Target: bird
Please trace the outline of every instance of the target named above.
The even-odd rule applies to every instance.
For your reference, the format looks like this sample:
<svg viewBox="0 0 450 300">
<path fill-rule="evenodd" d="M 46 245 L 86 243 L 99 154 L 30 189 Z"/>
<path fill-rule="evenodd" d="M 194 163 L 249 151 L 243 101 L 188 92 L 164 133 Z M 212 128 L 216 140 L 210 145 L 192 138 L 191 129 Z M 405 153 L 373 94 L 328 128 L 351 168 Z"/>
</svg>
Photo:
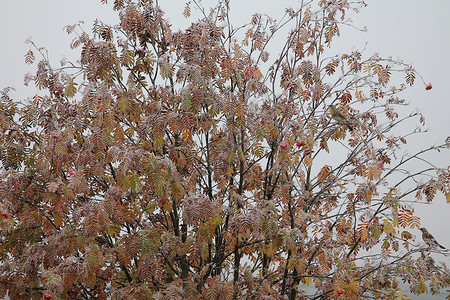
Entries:
<svg viewBox="0 0 450 300">
<path fill-rule="evenodd" d="M 437 246 L 443 249 L 447 249 L 445 247 L 439 244 L 433 236 L 428 232 L 426 228 L 422 227 L 423 228 L 419 228 L 422 232 L 422 238 L 424 241 L 430 248 L 433 247 L 433 248 Z"/>
<path fill-rule="evenodd" d="M 350 123 L 344 115 L 332 104 L 328 106 L 330 107 L 331 113 L 331 117 L 335 120 L 340 124 L 342 125 L 346 125 L 349 130 L 353 130 L 353 128 L 350 124 Z"/>
</svg>

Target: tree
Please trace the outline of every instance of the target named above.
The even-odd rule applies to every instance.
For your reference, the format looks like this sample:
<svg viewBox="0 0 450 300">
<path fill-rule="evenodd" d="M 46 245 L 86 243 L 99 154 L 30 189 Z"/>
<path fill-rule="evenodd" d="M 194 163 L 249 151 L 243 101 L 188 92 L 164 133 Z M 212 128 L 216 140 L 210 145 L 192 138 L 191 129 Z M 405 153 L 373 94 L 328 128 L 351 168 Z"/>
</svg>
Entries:
<svg viewBox="0 0 450 300">
<path fill-rule="evenodd" d="M 236 299 L 403 298 L 399 282 L 406 282 L 413 293 L 438 292 L 450 284 L 449 270 L 432 258 L 440 253 L 415 241 L 413 230 L 420 227 L 420 219 L 414 215 L 414 202 L 424 198 L 431 202 L 440 190 L 450 202 L 450 167 L 420 166 L 426 153 L 447 149 L 450 142 L 426 148 L 414 154 L 403 154 L 408 136 L 419 134 L 421 128 L 401 125 L 424 120 L 420 113 L 402 113 L 407 103 L 398 96 L 416 78 L 416 70 L 402 62 L 356 52 L 327 56 L 347 13 L 364 6 L 364 2 L 330 1 L 303 1 L 297 9 L 289 8 L 279 22 L 268 16 L 255 14 L 247 25 L 237 27 L 230 23 L 229 1 L 219 1 L 209 13 L 195 0 L 189 1 L 183 14 L 188 18 L 193 7 L 203 15 L 183 31 L 174 31 L 156 2 L 114 0 L 113 9 L 121 15 L 118 27 L 96 22 L 91 36 L 78 24 L 66 27 L 68 33 L 76 34 L 71 47 L 81 49 L 81 60 L 54 69 L 42 49 L 32 43 L 25 62 L 33 64 L 36 55 L 42 55 L 35 75 L 26 77 L 44 92 L 24 103 L 13 100 L 4 89 L 0 106 L 1 178 L 1 236 L 0 295 L 8 293 L 12 298 L 113 299 L 138 298 Z M 333 120 L 329 105 L 337 109 Z M 279 52 L 273 51 L 285 36 Z"/>
</svg>

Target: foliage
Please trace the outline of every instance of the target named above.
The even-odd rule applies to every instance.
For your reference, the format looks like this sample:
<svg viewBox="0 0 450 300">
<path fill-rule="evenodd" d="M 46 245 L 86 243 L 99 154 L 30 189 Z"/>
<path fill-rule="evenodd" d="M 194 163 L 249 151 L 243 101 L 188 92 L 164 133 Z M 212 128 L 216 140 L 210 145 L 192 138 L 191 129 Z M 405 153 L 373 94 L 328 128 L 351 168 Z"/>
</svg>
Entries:
<svg viewBox="0 0 450 300">
<path fill-rule="evenodd" d="M 427 152 L 445 150 L 450 143 L 429 147 L 415 154 L 403 154 L 408 136 L 420 133 L 420 127 L 401 126 L 413 120 L 425 123 L 420 113 L 402 113 L 407 103 L 398 96 L 418 75 L 411 66 L 375 55 L 368 57 L 359 52 L 329 56 L 332 43 L 348 14 L 366 4 L 344 1 L 305 1 L 296 9 L 288 9 L 279 22 L 268 16 L 255 14 L 247 25 L 236 27 L 229 22 L 229 1 L 221 1 L 208 13 L 195 0 L 187 4 L 184 14 L 188 18 L 194 9 L 204 15 L 183 31 L 174 31 L 155 1 L 132 1 L 114 0 L 113 9 L 121 15 L 118 27 L 95 22 L 92 36 L 83 31 L 80 24 L 66 27 L 68 33 L 76 34 L 71 47 L 81 49 L 80 60 L 54 69 L 44 54 L 38 63 L 36 75 L 26 77 L 43 91 L 25 103 L 18 103 L 4 90 L 0 105 L 1 205 L 0 295 L 8 293 L 13 299 L 51 297 L 55 299 L 124 299 L 133 298 L 178 299 L 361 298 L 370 297 L 391 299 L 405 297 L 398 284 L 406 281 L 413 293 L 438 292 L 450 284 L 449 270 L 432 259 L 430 250 L 414 240 L 413 230 L 421 226 L 412 204 L 424 198 L 429 203 L 440 191 L 450 200 L 450 167 L 418 166 Z M 25 60 L 31 64 L 45 52 L 32 44 Z M 340 123 L 331 117 L 330 104 L 339 110 Z"/>
</svg>

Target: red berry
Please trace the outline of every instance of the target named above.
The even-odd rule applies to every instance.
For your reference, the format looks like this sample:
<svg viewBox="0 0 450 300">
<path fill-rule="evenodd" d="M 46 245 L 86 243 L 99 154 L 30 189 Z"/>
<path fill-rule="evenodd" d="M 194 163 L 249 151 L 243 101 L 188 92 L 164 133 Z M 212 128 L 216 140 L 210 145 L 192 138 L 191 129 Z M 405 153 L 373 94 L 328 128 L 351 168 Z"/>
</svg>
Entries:
<svg viewBox="0 0 450 300">
<path fill-rule="evenodd" d="M 268 118 L 266 116 L 262 116 L 261 119 L 261 125 L 265 125 L 265 120 Z"/>
<path fill-rule="evenodd" d="M 51 299 L 52 297 L 53 296 L 48 294 L 44 293 L 43 294 L 43 298 L 46 299 Z"/>
<path fill-rule="evenodd" d="M 399 116 L 397 112 L 394 112 L 394 115 L 397 119 L 398 117 Z"/>
<path fill-rule="evenodd" d="M 9 215 L 6 213 L 2 211 L 0 213 L 1 217 L 2 216 L 6 218 L 6 219 L 9 218 Z"/>
<path fill-rule="evenodd" d="M 345 292 L 343 289 L 340 289 L 336 290 L 337 297 L 338 296 L 339 296 Z"/>
<path fill-rule="evenodd" d="M 296 142 L 296 146 L 299 147 L 305 146 L 307 144 L 305 140 L 297 140 Z"/>
<path fill-rule="evenodd" d="M 427 90 L 431 90 L 432 88 L 432 84 L 430 83 L 424 88 Z"/>
<path fill-rule="evenodd" d="M 286 140 L 285 142 L 284 140 L 280 142 L 279 145 L 282 149 L 286 149 L 287 147 L 287 145 Z"/>
<path fill-rule="evenodd" d="M 70 169 L 68 170 L 69 174 L 73 176 L 75 174 L 73 170 Z"/>
</svg>

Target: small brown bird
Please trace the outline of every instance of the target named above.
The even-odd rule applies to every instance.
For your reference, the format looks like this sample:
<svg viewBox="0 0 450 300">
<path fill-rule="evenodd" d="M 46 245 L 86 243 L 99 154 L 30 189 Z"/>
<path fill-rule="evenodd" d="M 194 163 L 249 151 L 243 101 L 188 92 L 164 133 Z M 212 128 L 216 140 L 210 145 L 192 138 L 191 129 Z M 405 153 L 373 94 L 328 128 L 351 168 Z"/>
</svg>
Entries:
<svg viewBox="0 0 450 300">
<path fill-rule="evenodd" d="M 433 236 L 426 230 L 428 229 L 421 227 L 423 228 L 419 228 L 422 232 L 422 238 L 424 241 L 430 248 L 433 247 L 433 248 L 437 246 L 443 249 L 447 249 L 446 248 L 439 244 Z"/>
<path fill-rule="evenodd" d="M 330 107 L 331 113 L 331 117 L 335 120 L 340 124 L 342 125 L 346 125 L 349 130 L 353 130 L 353 128 L 350 124 L 350 123 L 344 115 L 332 104 L 328 106 Z"/>
</svg>

